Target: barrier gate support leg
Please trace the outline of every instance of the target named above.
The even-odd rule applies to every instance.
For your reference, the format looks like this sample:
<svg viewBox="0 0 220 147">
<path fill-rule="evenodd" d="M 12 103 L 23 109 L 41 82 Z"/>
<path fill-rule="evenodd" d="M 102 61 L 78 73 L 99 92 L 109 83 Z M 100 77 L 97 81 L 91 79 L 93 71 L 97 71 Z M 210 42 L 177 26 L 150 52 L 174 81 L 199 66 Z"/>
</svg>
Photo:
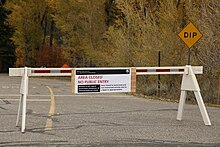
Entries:
<svg viewBox="0 0 220 147">
<path fill-rule="evenodd" d="M 19 123 L 21 112 L 21 106 L 23 102 L 24 87 L 24 70 L 22 74 L 23 74 L 23 75 L 21 79 L 20 92 L 20 96 L 18 110 L 17 114 L 16 127 L 20 126 L 19 125 Z"/>
<path fill-rule="evenodd" d="M 177 120 L 182 120 L 183 108 L 185 103 L 187 92 L 188 91 L 193 91 L 195 95 L 200 111 L 205 125 L 209 125 L 210 127 L 211 123 L 208 114 L 203 101 L 200 91 L 199 85 L 196 78 L 195 74 L 194 74 L 191 66 L 189 65 L 187 65 L 184 70 L 184 74 L 182 79 L 181 92 L 180 100 L 178 110 L 177 116 Z"/>
<path fill-rule="evenodd" d="M 182 120 L 182 116 L 184 108 L 186 98 L 187 92 L 185 91 L 181 91 L 181 93 L 179 105 L 177 116 L 177 120 Z"/>
<path fill-rule="evenodd" d="M 29 68 L 25 67 L 24 74 L 24 84 L 23 86 L 24 90 L 23 88 L 24 93 L 23 95 L 23 99 L 22 103 L 23 101 L 22 108 L 22 121 L 21 132 L 24 133 L 25 131 L 26 117 L 26 107 L 27 101 L 28 87 L 28 69 Z"/>
<path fill-rule="evenodd" d="M 194 93 L 196 97 L 197 102 L 202 116 L 203 120 L 206 126 L 207 125 L 211 125 L 211 123 L 209 119 L 209 117 L 204 104 L 202 97 L 200 92 L 197 91 L 195 92 Z"/>
<path fill-rule="evenodd" d="M 21 105 L 23 102 L 23 94 L 20 95 L 20 96 L 18 110 L 17 114 L 16 127 L 20 126 L 18 125 L 19 123 L 19 121 L 21 113 Z"/>
<path fill-rule="evenodd" d="M 16 124 L 17 127 L 19 123 L 20 114 L 22 114 L 21 130 L 22 133 L 26 132 L 25 131 L 26 115 L 26 106 L 27 102 L 28 88 L 28 69 L 26 66 L 24 69 L 23 76 L 21 81 L 20 94 L 21 94 L 20 97 L 18 109 Z M 22 109 L 22 113 L 21 111 Z"/>
</svg>

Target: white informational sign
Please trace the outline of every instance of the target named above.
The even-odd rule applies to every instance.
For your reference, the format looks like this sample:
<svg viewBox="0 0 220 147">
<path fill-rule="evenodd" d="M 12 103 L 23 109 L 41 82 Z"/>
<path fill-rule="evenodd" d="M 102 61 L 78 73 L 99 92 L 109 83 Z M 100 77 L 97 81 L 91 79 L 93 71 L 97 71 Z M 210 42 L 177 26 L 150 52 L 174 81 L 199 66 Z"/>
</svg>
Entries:
<svg viewBox="0 0 220 147">
<path fill-rule="evenodd" d="M 131 90 L 131 69 L 129 68 L 115 68 L 89 69 L 85 69 L 81 68 L 83 69 L 76 69 L 75 74 L 75 93 L 90 93 L 94 92 L 98 93 L 107 92 L 105 93 L 112 92 L 130 92 Z"/>
</svg>

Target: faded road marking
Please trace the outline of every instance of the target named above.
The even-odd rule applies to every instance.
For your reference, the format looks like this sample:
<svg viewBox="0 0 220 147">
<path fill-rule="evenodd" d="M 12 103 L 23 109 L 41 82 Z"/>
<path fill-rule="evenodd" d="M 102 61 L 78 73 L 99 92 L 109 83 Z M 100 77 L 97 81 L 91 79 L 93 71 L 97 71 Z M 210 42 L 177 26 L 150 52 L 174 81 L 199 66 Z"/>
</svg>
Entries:
<svg viewBox="0 0 220 147">
<path fill-rule="evenodd" d="M 48 86 L 46 87 L 49 89 L 51 96 L 50 111 L 49 109 L 48 117 L 46 123 L 44 131 L 45 129 L 45 131 L 52 130 L 53 121 L 52 120 L 52 116 L 54 115 L 55 111 L 55 99 L 52 89 Z"/>
<path fill-rule="evenodd" d="M 48 99 L 27 99 L 27 101 L 32 102 L 48 102 L 52 100 Z M 19 101 L 19 99 L 7 98 L 0 98 L 0 101 L 5 101 L 3 100 L 12 101 Z"/>
</svg>

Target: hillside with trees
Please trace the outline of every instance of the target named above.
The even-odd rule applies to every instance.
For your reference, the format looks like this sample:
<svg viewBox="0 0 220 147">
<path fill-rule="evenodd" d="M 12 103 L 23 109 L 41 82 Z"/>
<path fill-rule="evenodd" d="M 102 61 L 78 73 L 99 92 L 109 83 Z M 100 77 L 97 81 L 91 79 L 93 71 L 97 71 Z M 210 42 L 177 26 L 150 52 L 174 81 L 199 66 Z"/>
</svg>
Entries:
<svg viewBox="0 0 220 147">
<path fill-rule="evenodd" d="M 61 67 L 63 63 L 68 63 L 72 67 L 115 67 L 146 66 L 158 66 L 158 52 L 161 52 L 161 66 L 183 66 L 187 64 L 187 55 L 188 47 L 178 38 L 178 34 L 190 21 L 199 29 L 203 36 L 191 49 L 191 65 L 199 65 L 204 66 L 204 74 L 198 77 L 202 93 L 206 102 L 219 103 L 219 99 L 218 80 L 220 76 L 220 11 L 220 0 L 0 0 L 1 4 L 0 35 L 0 68 L 3 72 L 5 67 L 20 67 L 24 66 L 37 67 L 45 66 L 48 67 Z M 166 75 L 161 77 L 160 83 L 161 87 L 160 92 L 160 96 L 171 98 L 178 98 L 180 93 L 180 88 L 181 76 L 171 76 Z M 142 76 L 138 78 L 138 93 L 146 95 L 157 95 L 157 76 Z"/>
</svg>

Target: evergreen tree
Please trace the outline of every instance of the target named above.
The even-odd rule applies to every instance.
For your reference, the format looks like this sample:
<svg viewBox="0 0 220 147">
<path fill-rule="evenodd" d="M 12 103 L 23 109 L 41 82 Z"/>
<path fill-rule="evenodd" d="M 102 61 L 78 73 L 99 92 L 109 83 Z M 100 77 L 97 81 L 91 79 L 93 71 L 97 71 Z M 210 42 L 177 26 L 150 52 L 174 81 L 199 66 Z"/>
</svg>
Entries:
<svg viewBox="0 0 220 147">
<path fill-rule="evenodd" d="M 13 29 L 9 27 L 5 20 L 6 20 L 8 14 L 10 14 L 10 10 L 6 10 L 8 9 L 4 8 L 4 5 L 6 1 L 7 0 L 0 0 L 0 34 L 0 72 L 7 72 L 9 67 L 13 67 L 15 60 L 15 51 L 14 46 L 10 39 L 12 35 L 13 31 Z"/>
</svg>

